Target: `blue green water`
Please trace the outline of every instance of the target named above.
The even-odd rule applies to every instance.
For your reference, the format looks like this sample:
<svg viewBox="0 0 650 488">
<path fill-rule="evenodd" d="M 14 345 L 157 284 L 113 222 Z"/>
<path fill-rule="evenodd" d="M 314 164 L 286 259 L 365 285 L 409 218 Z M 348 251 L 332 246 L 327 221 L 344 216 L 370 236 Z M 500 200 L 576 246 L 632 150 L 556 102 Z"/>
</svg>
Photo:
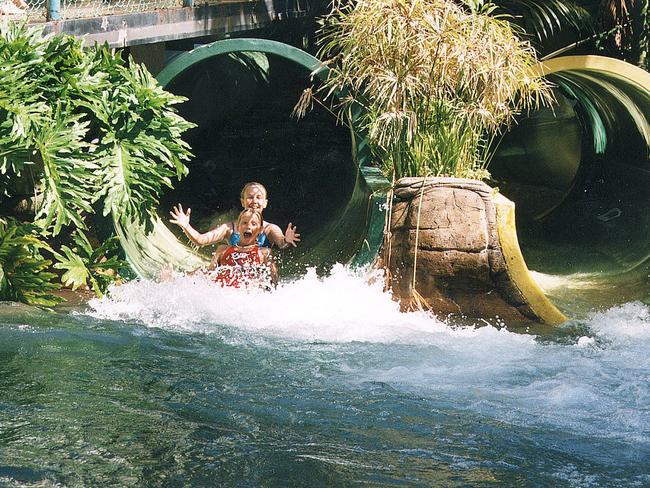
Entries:
<svg viewBox="0 0 650 488">
<path fill-rule="evenodd" d="M 269 295 L 216 291 L 205 284 L 186 281 L 160 284 L 130 283 L 114 290 L 110 299 L 96 300 L 77 311 L 48 312 L 11 304 L 0 304 L 0 486 L 278 486 L 604 486 L 650 486 L 650 310 L 640 303 L 629 303 L 573 321 L 553 333 L 521 334 L 493 327 L 453 326 L 423 313 L 401 314 L 379 283 L 368 285 L 367 278 L 339 269 L 325 280 L 310 275 Z"/>
</svg>

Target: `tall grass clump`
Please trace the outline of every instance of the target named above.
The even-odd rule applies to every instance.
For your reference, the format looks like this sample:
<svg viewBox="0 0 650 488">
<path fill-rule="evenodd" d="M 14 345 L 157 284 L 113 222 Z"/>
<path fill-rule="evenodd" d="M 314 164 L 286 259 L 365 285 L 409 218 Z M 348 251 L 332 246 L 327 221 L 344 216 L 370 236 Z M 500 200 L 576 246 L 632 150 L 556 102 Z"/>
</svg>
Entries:
<svg viewBox="0 0 650 488">
<path fill-rule="evenodd" d="M 321 93 L 327 97 L 337 94 L 341 114 L 359 105 L 354 126 L 365 132 L 376 159 L 380 161 L 387 176 L 397 179 L 406 176 L 447 176 L 482 178 L 489 176 L 487 170 L 492 139 L 521 113 L 551 98 L 549 87 L 543 79 L 532 77 L 530 73 L 537 60 L 531 45 L 518 37 L 512 24 L 503 18 L 492 16 L 493 7 L 480 1 L 467 0 L 463 6 L 450 0 L 359 0 L 355 2 L 335 1 L 320 30 L 321 58 L 328 59 L 330 73 Z"/>
</svg>

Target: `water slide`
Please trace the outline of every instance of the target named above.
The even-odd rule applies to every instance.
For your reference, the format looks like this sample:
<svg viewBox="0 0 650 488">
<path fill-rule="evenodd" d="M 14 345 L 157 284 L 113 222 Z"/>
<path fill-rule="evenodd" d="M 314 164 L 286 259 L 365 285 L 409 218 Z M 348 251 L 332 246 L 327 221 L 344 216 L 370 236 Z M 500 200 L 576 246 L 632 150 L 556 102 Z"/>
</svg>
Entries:
<svg viewBox="0 0 650 488">
<path fill-rule="evenodd" d="M 160 83 L 173 93 L 186 96 L 189 100 L 180 106 L 180 114 L 198 126 L 186 135 L 196 157 L 190 166 L 190 175 L 163 198 L 154 231 L 148 235 L 136 226 L 118 230 L 131 264 L 142 277 L 154 277 L 163 263 L 172 263 L 177 269 L 193 269 L 207 261 L 211 249 L 200 251 L 187 246 L 175 226 L 166 224 L 170 207 L 179 202 L 192 209 L 192 225 L 204 231 L 220 223 L 232 221 L 240 211 L 239 194 L 245 182 L 258 181 L 267 186 L 270 202 L 264 218 L 285 228 L 290 221 L 297 226 L 302 238 L 300 246 L 289 251 L 278 251 L 282 276 L 301 272 L 311 266 L 325 271 L 337 262 L 360 266 L 371 262 L 377 255 L 383 237 L 385 195 L 388 183 L 377 169 L 368 165 L 365 141 L 357 136 L 324 107 L 317 105 L 300 121 L 291 114 L 303 90 L 318 81 L 318 74 L 312 79 L 312 74 L 324 68 L 319 60 L 301 50 L 279 42 L 259 39 L 233 39 L 202 46 L 177 57 L 157 76 Z"/>
<path fill-rule="evenodd" d="M 501 191 L 516 203 L 519 242 L 529 268 L 537 271 L 534 276 L 554 303 L 569 313 L 636 300 L 646 300 L 650 289 L 648 278 L 650 270 L 650 135 L 650 74 L 623 61 L 597 56 L 566 56 L 544 62 L 539 67 L 540 73 L 555 85 L 556 105 L 540 110 L 523 119 L 502 140 L 490 169 Z"/>
<path fill-rule="evenodd" d="M 190 166 L 190 175 L 163 198 L 154 232 L 146 237 L 138 228 L 120 229 L 122 241 L 133 267 L 143 276 L 153 276 L 164 261 L 186 270 L 205 262 L 209 253 L 186 246 L 176 230 L 166 225 L 168 211 L 177 201 L 192 208 L 193 225 L 202 230 L 235 217 L 239 210 L 239 191 L 245 182 L 258 179 L 268 187 L 270 203 L 264 218 L 283 227 L 289 222 L 296 224 L 304 239 L 296 250 L 280 252 L 281 269 L 285 275 L 312 265 L 325 270 L 338 261 L 360 266 L 373 260 L 380 248 L 384 218 L 382 203 L 388 183 L 375 168 L 368 166 L 365 142 L 318 103 L 304 119 L 298 120 L 290 115 L 303 90 L 317 82 L 320 61 L 301 50 L 281 43 L 259 39 L 230 39 L 202 46 L 176 57 L 157 77 L 169 91 L 189 98 L 179 109 L 182 115 L 198 125 L 186 136 L 196 156 Z M 540 72 L 555 85 L 557 104 L 525 117 L 503 138 L 490 168 L 502 193 L 516 203 L 519 239 L 528 267 L 553 301 L 568 312 L 591 304 L 645 298 L 648 290 L 647 278 L 650 253 L 650 181 L 649 150 L 650 74 L 623 62 L 595 56 L 566 56 L 540 64 Z"/>
</svg>

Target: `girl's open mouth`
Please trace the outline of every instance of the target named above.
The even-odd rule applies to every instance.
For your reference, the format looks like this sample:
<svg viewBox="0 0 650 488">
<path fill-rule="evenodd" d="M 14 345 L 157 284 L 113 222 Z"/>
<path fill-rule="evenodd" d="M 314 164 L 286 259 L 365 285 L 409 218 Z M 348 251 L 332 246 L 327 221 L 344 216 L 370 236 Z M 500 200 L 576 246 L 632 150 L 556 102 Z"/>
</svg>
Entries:
<svg viewBox="0 0 650 488">
<path fill-rule="evenodd" d="M 244 237 L 248 238 L 252 237 L 252 232 L 250 231 L 246 231 L 243 233 Z"/>
</svg>

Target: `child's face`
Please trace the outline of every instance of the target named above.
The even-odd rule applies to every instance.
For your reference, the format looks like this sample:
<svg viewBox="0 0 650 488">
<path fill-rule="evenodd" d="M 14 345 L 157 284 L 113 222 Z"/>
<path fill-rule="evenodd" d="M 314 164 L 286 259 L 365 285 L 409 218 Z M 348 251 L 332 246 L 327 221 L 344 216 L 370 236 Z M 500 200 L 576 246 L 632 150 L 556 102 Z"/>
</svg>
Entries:
<svg viewBox="0 0 650 488">
<path fill-rule="evenodd" d="M 240 245 L 248 245 L 254 243 L 261 231 L 262 226 L 257 216 L 245 216 L 240 219 L 237 228 L 240 235 Z"/>
<path fill-rule="evenodd" d="M 265 193 L 261 188 L 256 186 L 252 186 L 245 191 L 244 196 L 241 202 L 243 207 L 246 208 L 257 209 L 255 210 L 263 211 L 267 207 L 268 201 L 266 197 Z"/>
</svg>

